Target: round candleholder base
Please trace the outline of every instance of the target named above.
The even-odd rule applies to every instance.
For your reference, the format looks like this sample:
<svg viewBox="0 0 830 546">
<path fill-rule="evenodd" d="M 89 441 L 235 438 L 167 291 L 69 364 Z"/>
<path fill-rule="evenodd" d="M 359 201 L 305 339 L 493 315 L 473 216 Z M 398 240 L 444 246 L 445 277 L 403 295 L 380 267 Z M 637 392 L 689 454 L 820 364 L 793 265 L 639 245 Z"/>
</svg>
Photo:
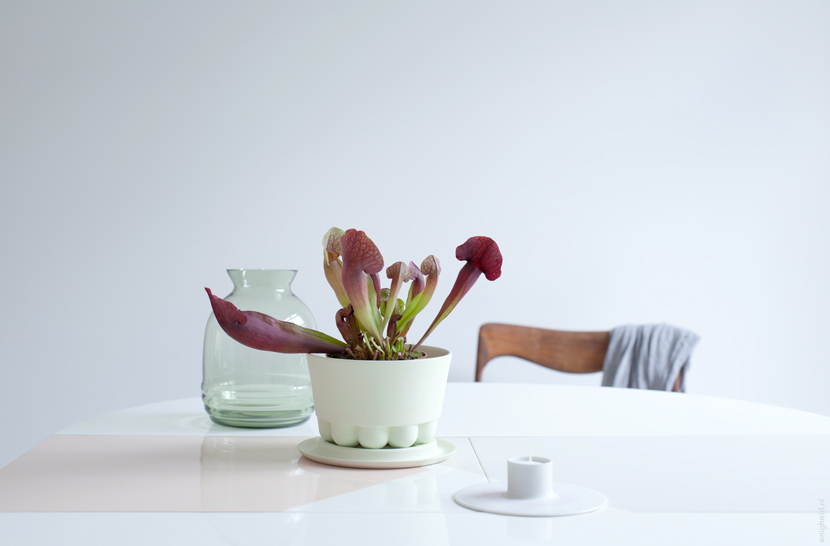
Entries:
<svg viewBox="0 0 830 546">
<path fill-rule="evenodd" d="M 545 498 L 511 498 L 507 496 L 508 482 L 493 482 L 470 486 L 459 491 L 453 496 L 454 501 L 463 507 L 477 511 L 516 516 L 561 516 L 582 514 L 600 509 L 607 505 L 607 498 L 599 492 L 579 486 L 557 483 L 552 484 L 552 495 Z"/>
</svg>

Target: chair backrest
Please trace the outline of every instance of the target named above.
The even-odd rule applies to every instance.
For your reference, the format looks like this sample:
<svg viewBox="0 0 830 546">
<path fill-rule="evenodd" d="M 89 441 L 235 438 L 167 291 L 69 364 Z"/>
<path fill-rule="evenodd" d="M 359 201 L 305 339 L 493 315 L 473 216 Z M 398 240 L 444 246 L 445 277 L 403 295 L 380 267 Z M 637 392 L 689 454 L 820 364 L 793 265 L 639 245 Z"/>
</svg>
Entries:
<svg viewBox="0 0 830 546">
<path fill-rule="evenodd" d="M 610 338 L 609 332 L 580 332 L 552 330 L 514 325 L 489 323 L 483 325 L 480 329 L 475 381 L 481 381 L 484 367 L 491 359 L 500 356 L 515 356 L 555 370 L 572 373 L 589 373 L 602 371 L 604 361 Z"/>
</svg>

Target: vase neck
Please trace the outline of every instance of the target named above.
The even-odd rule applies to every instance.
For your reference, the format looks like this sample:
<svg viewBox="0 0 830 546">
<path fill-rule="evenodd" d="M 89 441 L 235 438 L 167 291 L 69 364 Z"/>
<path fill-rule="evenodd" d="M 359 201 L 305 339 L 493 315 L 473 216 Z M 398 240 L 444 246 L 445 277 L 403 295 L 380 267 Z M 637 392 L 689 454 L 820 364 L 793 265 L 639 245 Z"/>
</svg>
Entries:
<svg viewBox="0 0 830 546">
<path fill-rule="evenodd" d="M 280 291 L 290 290 L 290 286 L 298 270 L 268 269 L 229 269 L 227 271 L 234 285 L 234 289 L 260 289 Z"/>
</svg>

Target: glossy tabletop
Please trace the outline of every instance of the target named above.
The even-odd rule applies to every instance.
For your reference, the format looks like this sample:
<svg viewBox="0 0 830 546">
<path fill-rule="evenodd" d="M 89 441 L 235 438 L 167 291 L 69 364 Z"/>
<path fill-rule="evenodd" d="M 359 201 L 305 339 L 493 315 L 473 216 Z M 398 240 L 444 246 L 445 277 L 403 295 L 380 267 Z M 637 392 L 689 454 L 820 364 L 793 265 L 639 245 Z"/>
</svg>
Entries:
<svg viewBox="0 0 830 546">
<path fill-rule="evenodd" d="M 308 461 L 296 449 L 300 440 L 317 435 L 315 420 L 286 429 L 234 429 L 211 423 L 197 398 L 143 406 L 98 417 L 63 430 L 0 470 L 0 544 L 288 544 L 553 544 L 810 544 L 830 539 L 822 525 L 825 506 L 830 502 L 830 417 L 770 406 L 704 396 L 624 389 L 481 383 L 449 383 L 437 434 L 458 448 L 449 460 L 429 467 L 392 470 L 363 470 L 332 467 Z M 554 481 L 584 486 L 605 493 L 610 505 L 596 513 L 556 518 L 509 517 L 468 511 L 452 502 L 452 493 L 468 485 L 506 479 L 506 458 L 532 453 L 554 460 Z"/>
</svg>

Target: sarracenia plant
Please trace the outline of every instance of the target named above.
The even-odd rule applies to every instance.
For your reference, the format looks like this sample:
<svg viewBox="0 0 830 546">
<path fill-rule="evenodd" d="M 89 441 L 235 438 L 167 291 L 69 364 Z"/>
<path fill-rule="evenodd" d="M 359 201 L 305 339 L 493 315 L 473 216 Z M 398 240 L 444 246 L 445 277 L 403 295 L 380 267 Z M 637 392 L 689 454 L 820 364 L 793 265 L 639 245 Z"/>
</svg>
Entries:
<svg viewBox="0 0 830 546">
<path fill-rule="evenodd" d="M 231 303 L 217 297 L 206 287 L 214 313 L 223 330 L 233 339 L 251 348 L 282 353 L 324 353 L 340 358 L 370 360 L 395 360 L 419 358 L 424 355 L 418 349 L 431 332 L 451 313 L 482 273 L 491 281 L 501 276 L 502 257 L 497 244 L 489 237 L 472 237 L 456 248 L 456 258 L 464 263 L 452 288 L 437 315 L 418 342 L 413 345 L 407 343 L 407 335 L 416 317 L 429 303 L 436 289 L 441 268 L 438 258 L 431 255 L 424 259 L 419 267 L 414 263 L 397 262 L 386 268 L 385 272 L 392 285 L 382 289 L 380 275 L 385 263 L 378 248 L 362 230 L 331 228 L 323 239 L 324 273 L 341 307 L 336 314 L 336 324 L 344 342 L 320 332 L 306 328 L 253 311 L 241 311 Z M 402 292 L 406 283 L 410 283 L 404 300 Z"/>
</svg>

